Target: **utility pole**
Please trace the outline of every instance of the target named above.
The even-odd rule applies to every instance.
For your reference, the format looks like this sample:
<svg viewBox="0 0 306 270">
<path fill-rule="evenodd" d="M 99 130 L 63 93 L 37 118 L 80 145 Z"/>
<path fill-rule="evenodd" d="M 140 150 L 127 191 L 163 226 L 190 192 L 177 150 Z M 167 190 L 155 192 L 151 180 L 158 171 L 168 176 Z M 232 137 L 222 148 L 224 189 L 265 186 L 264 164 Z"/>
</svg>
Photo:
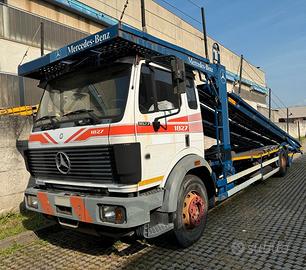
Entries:
<svg viewBox="0 0 306 270">
<path fill-rule="evenodd" d="M 269 88 L 269 120 L 271 120 L 271 92 L 272 92 L 271 88 Z"/>
<path fill-rule="evenodd" d="M 45 55 L 44 54 L 44 24 L 42 21 L 40 24 L 40 42 L 41 56 Z"/>
<path fill-rule="evenodd" d="M 204 48 L 205 56 L 208 60 L 209 59 L 208 50 L 207 40 L 206 23 L 205 14 L 204 7 L 201 7 L 202 22 L 203 34 Z"/>
<path fill-rule="evenodd" d="M 241 55 L 240 67 L 239 82 L 238 95 L 242 94 L 241 93 L 241 86 L 242 76 L 243 62 L 243 58 L 244 60 L 243 55 Z"/>
<path fill-rule="evenodd" d="M 298 135 L 299 141 L 301 141 L 300 130 L 300 123 L 299 119 L 297 123 L 298 131 Z"/>
<path fill-rule="evenodd" d="M 287 115 L 287 121 L 286 119 L 287 125 L 287 132 L 289 135 L 289 108 L 286 109 Z"/>
<path fill-rule="evenodd" d="M 141 0 L 141 14 L 142 30 L 145 32 L 147 32 L 146 25 L 145 8 L 145 0 Z"/>
</svg>

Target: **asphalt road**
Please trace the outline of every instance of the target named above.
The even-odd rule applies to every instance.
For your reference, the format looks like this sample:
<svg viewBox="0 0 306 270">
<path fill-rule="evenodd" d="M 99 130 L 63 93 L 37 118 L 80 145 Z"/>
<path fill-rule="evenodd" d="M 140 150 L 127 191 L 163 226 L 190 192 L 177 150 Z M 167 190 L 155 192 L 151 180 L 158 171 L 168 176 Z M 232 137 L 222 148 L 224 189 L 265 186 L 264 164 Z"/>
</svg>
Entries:
<svg viewBox="0 0 306 270">
<path fill-rule="evenodd" d="M 110 246 L 98 238 L 64 230 L 54 232 L 41 236 L 41 240 L 35 241 L 19 249 L 12 254 L 0 258 L 0 269 L 114 269 L 270 269 L 306 269 L 306 154 L 304 156 L 296 160 L 286 176 L 282 178 L 271 178 L 253 185 L 214 209 L 210 213 L 205 233 L 198 243 L 187 249 L 178 249 L 170 235 L 161 237 L 156 240 L 149 242 L 127 239 Z"/>
</svg>

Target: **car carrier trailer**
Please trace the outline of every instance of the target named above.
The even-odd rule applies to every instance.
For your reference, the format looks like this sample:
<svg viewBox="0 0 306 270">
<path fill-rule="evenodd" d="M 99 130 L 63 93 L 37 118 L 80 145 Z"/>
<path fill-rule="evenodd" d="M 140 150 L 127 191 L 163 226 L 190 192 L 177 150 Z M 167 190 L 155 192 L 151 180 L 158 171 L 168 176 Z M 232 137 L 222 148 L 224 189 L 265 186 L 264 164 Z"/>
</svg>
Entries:
<svg viewBox="0 0 306 270">
<path fill-rule="evenodd" d="M 93 228 L 101 235 L 116 236 L 136 234 L 141 237 L 152 238 L 172 230 L 181 246 L 186 247 L 198 240 L 204 232 L 208 209 L 254 182 L 265 179 L 274 174 L 284 175 L 291 163 L 293 154 L 300 152 L 300 143 L 287 134 L 233 93 L 228 93 L 226 86 L 226 69 L 221 65 L 218 44 L 213 44 L 213 62 L 196 54 L 125 25 L 118 24 L 18 67 L 19 75 L 39 80 L 39 86 L 45 89 L 24 154 L 27 168 L 35 180 L 35 186 L 25 190 L 26 208 L 54 218 L 63 226 L 77 228 L 85 226 Z M 216 145 L 204 150 L 204 135 L 216 139 Z"/>
</svg>

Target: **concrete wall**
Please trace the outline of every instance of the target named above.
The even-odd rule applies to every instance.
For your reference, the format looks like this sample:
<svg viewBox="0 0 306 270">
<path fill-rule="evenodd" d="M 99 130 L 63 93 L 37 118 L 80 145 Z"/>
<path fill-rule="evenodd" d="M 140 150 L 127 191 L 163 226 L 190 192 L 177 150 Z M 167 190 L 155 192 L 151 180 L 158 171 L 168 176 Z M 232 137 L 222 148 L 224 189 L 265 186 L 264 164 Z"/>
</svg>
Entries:
<svg viewBox="0 0 306 270">
<path fill-rule="evenodd" d="M 26 171 L 23 158 L 17 149 L 16 144 L 16 140 L 26 140 L 30 131 L 31 125 L 31 117 L 11 116 L 0 116 L 0 154 L 1 158 L 0 167 L 0 215 L 10 211 L 18 211 L 21 203 L 22 203 L 25 189 L 29 182 L 29 173 Z"/>
<path fill-rule="evenodd" d="M 298 123 L 289 123 L 289 134 L 295 138 L 298 138 Z M 306 137 L 306 121 L 302 121 L 304 122 L 300 122 L 300 136 L 302 137 Z M 285 123 L 274 123 L 285 131 L 287 132 L 287 124 Z"/>
<path fill-rule="evenodd" d="M 65 25 L 70 26 L 85 32 L 92 33 L 98 32 L 101 28 L 101 25 L 100 25 L 85 18 L 76 14 L 67 11 L 59 7 L 56 7 L 50 4 L 45 1 L 39 0 L 7 0 L 7 4 L 8 4 L 35 14 L 58 22 Z"/>
<path fill-rule="evenodd" d="M 8 40 L 0 39 L 0 71 L 7 73 L 10 73 L 17 74 L 18 65 L 20 62 L 24 54 L 28 47 L 29 46 L 19 43 L 14 42 Z M 30 59 L 34 59 L 40 57 L 40 50 L 39 48 L 31 47 L 26 58 L 26 62 L 30 60 Z"/>
<path fill-rule="evenodd" d="M 273 110 L 271 112 L 271 121 L 274 122 L 274 123 L 285 131 L 287 132 L 287 123 L 283 122 L 278 122 L 280 117 L 279 111 Z M 294 123 L 289 123 L 289 134 L 295 138 L 298 138 L 298 123 L 296 122 Z M 300 121 L 299 126 L 300 124 L 300 133 L 301 137 L 306 137 L 306 121 Z M 268 118 L 269 114 L 269 109 L 267 108 L 262 107 L 258 107 L 258 111 L 266 117 Z M 284 114 L 285 113 L 281 114 L 284 115 Z"/>
<path fill-rule="evenodd" d="M 269 108 L 267 107 L 257 107 L 257 110 L 266 117 L 269 118 Z M 274 110 L 271 110 L 271 121 L 273 122 L 277 122 L 279 121 L 278 112 Z"/>
<path fill-rule="evenodd" d="M 306 120 L 306 106 L 293 106 L 295 107 L 290 107 L 288 108 L 289 116 L 289 122 L 294 122 Z M 287 117 L 287 108 L 279 108 L 281 109 L 276 109 L 276 111 L 278 119 L 286 119 Z"/>
</svg>

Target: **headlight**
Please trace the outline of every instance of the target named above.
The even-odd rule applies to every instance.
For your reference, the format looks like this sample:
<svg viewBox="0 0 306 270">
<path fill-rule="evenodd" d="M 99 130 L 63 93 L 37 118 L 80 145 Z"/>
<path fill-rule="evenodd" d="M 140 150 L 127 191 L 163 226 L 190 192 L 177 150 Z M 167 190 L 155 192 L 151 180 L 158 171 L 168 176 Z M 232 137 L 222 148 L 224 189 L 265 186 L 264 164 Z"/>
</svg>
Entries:
<svg viewBox="0 0 306 270">
<path fill-rule="evenodd" d="M 37 196 L 33 195 L 27 195 L 27 202 L 28 206 L 36 209 L 38 208 L 38 201 Z"/>
<path fill-rule="evenodd" d="M 100 208 L 100 217 L 103 222 L 108 222 L 117 224 L 121 224 L 125 222 L 126 218 L 125 208 L 121 206 L 103 205 L 101 205 Z"/>
</svg>

